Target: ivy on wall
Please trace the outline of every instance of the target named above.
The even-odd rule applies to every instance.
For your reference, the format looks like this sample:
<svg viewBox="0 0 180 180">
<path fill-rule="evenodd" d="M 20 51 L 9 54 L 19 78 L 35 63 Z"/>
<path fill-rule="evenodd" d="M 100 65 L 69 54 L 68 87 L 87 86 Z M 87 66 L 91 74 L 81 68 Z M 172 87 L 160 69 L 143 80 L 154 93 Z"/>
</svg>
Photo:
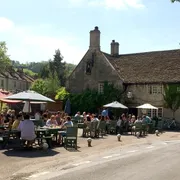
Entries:
<svg viewBox="0 0 180 180">
<path fill-rule="evenodd" d="M 109 103 L 113 101 L 119 101 L 119 103 L 122 99 L 122 90 L 118 88 L 113 84 L 109 84 L 108 82 L 104 82 L 104 86 L 103 93 L 99 93 L 97 90 L 93 89 L 94 90 L 88 89 L 79 94 L 71 94 L 66 91 L 63 90 L 64 93 L 59 93 L 58 99 L 63 100 L 64 100 L 64 104 L 67 99 L 69 99 L 71 103 L 71 108 L 72 114 L 74 114 L 78 111 L 80 111 L 82 113 L 83 111 L 88 112 L 94 113 L 98 112 L 98 109 L 102 107 L 105 104 Z M 67 98 L 61 98 L 61 94 L 63 94 L 62 96 Z M 66 94 L 66 95 L 64 94 L 65 92 Z"/>
</svg>

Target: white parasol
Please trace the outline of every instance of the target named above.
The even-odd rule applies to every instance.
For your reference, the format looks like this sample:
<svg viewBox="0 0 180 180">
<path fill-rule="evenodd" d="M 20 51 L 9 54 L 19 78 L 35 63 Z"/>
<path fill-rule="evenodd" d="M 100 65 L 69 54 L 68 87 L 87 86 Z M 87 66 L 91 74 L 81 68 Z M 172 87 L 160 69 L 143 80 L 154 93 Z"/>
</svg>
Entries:
<svg viewBox="0 0 180 180">
<path fill-rule="evenodd" d="M 153 106 L 150 104 L 147 103 L 139 106 L 137 106 L 137 108 L 142 109 L 159 109 L 157 107 Z"/>
<path fill-rule="evenodd" d="M 102 107 L 106 107 L 119 108 L 125 109 L 129 108 L 125 106 L 117 101 L 115 101 L 113 102 L 105 105 Z"/>
</svg>

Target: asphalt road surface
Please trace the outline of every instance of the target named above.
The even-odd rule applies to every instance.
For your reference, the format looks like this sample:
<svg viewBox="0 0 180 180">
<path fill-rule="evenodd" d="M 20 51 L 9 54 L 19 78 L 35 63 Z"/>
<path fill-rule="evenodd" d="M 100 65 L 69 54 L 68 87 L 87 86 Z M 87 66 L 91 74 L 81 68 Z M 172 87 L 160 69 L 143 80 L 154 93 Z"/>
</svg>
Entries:
<svg viewBox="0 0 180 180">
<path fill-rule="evenodd" d="M 88 162 L 80 167 L 72 170 L 68 169 L 66 173 L 58 174 L 57 173 L 56 177 L 50 178 L 47 174 L 46 178 L 52 180 L 83 180 L 126 180 L 130 179 L 135 180 L 180 180 L 180 143 L 167 143 L 167 145 L 159 148 L 149 147 L 148 151 L 144 152 L 144 150 L 136 152 L 137 151 L 132 151 L 131 155 L 122 157 L 121 158 L 117 157 L 117 158 L 111 160 L 111 156 L 107 157 L 108 161 L 92 163 Z"/>
</svg>

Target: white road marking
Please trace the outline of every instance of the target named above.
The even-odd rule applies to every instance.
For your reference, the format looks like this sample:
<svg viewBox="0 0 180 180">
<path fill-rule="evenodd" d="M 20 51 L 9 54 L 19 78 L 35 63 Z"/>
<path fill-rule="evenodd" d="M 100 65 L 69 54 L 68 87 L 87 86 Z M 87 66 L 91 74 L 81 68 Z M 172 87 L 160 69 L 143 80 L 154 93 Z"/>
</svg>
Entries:
<svg viewBox="0 0 180 180">
<path fill-rule="evenodd" d="M 104 156 L 106 157 L 102 157 L 105 159 L 112 158 L 114 156 Z"/>
<path fill-rule="evenodd" d="M 154 146 L 147 146 L 149 147 L 145 147 L 148 149 L 154 148 Z"/>
<path fill-rule="evenodd" d="M 162 144 L 167 145 L 167 143 L 166 142 L 162 142 Z"/>
<path fill-rule="evenodd" d="M 92 161 L 85 161 L 78 163 L 72 165 L 77 166 L 84 164 L 87 164 L 91 162 Z"/>
<path fill-rule="evenodd" d="M 40 173 L 34 174 L 30 176 L 27 178 L 25 179 L 30 179 L 40 177 L 38 176 L 42 176 L 51 172 L 42 172 Z"/>
<path fill-rule="evenodd" d="M 130 150 L 132 151 L 128 151 L 128 153 L 133 153 L 139 151 L 137 150 Z"/>
<path fill-rule="evenodd" d="M 122 154 L 118 153 L 116 154 L 111 155 L 113 156 L 120 156 Z"/>
</svg>

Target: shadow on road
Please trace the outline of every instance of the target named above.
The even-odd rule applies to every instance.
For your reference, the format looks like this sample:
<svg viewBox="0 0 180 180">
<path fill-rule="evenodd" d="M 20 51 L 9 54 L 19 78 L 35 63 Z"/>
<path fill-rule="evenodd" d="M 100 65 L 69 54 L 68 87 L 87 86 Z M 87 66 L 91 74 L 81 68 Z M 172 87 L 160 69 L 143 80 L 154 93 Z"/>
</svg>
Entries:
<svg viewBox="0 0 180 180">
<path fill-rule="evenodd" d="M 2 153 L 5 154 L 7 156 L 17 157 L 28 158 L 36 158 L 41 157 L 54 156 L 56 155 L 60 153 L 56 151 L 51 149 L 45 150 L 33 149 L 29 150 L 31 149 L 27 150 L 29 149 L 18 149 L 20 150 L 10 149 L 12 150 L 7 150 Z"/>
</svg>

